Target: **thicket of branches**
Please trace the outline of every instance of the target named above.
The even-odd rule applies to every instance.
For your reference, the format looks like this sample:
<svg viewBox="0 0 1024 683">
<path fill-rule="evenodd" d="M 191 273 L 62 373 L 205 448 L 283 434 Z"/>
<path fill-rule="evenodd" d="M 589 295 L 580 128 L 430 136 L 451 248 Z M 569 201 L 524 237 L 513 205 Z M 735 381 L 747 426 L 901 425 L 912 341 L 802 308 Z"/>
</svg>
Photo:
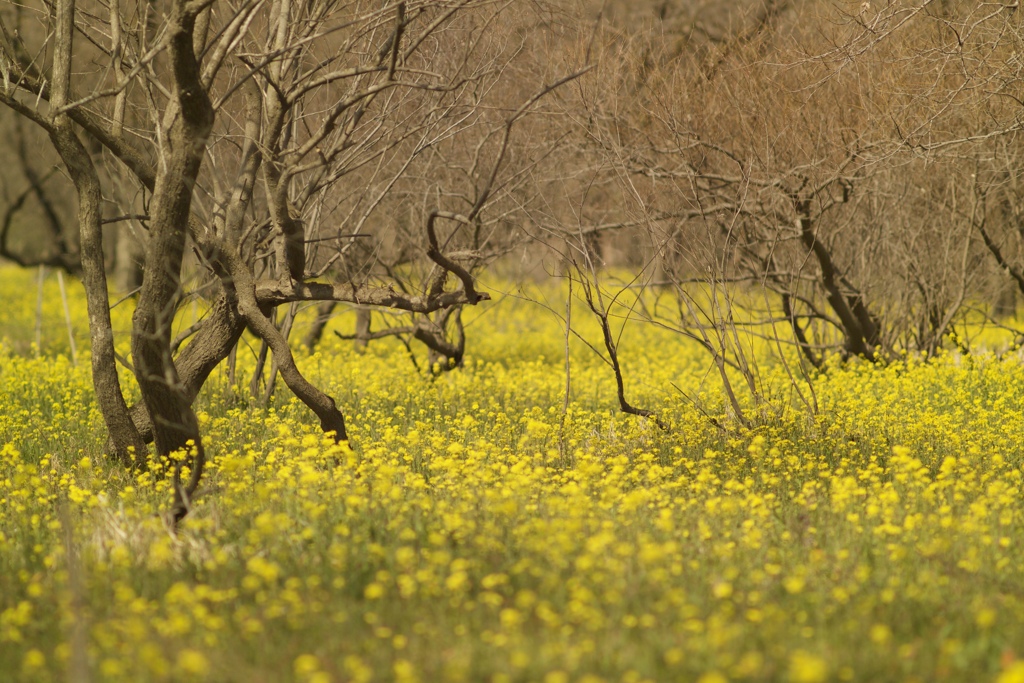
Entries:
<svg viewBox="0 0 1024 683">
<path fill-rule="evenodd" d="M 81 275 L 89 297 L 95 385 L 114 455 L 143 466 L 152 440 L 159 458 L 190 448 L 190 479 L 179 483 L 174 515 L 183 517 L 202 472 L 205 451 L 191 404 L 214 367 L 228 359 L 246 327 L 263 343 L 251 390 L 270 392 L 277 376 L 317 415 L 324 430 L 346 439 L 344 418 L 332 399 L 305 379 L 292 357 L 290 337 L 297 305 L 317 301 L 319 317 L 302 341 L 312 348 L 338 303 L 359 307 L 358 344 L 389 335 L 427 345 L 432 368 L 457 367 L 466 349 L 460 309 L 489 297 L 476 285 L 476 275 L 512 251 L 544 262 L 574 282 L 582 303 L 597 317 L 623 411 L 652 416 L 629 402 L 618 356 L 618 328 L 627 317 L 670 327 L 704 345 L 737 422 L 750 425 L 771 409 L 743 334 L 763 335 L 773 345 L 806 409 L 814 412 L 813 376 L 833 358 L 884 362 L 906 351 L 930 354 L 953 343 L 951 333 L 967 314 L 998 316 L 1024 287 L 1024 205 L 1020 202 L 1022 20 L 1016 4 L 944 0 L 868 3 L 798 0 L 607 2 L 252 0 L 41 0 L 0 4 L 0 100 L 10 163 L 4 170 L 0 254 L 23 265 L 47 264 Z M 121 289 L 138 287 L 130 364 L 144 401 L 128 407 L 117 375 L 106 277 L 117 266 Z M 180 338 L 171 337 L 177 307 L 195 295 L 210 301 L 210 314 Z M 405 312 L 399 324 L 379 327 L 381 310 Z"/>
<path fill-rule="evenodd" d="M 607 329 L 626 316 L 672 327 L 705 346 L 721 380 L 733 417 L 746 425 L 771 412 L 747 333 L 767 338 L 808 412 L 817 411 L 811 379 L 832 358 L 886 362 L 906 351 L 928 355 L 960 343 L 952 332 L 968 315 L 997 317 L 1011 311 L 1021 284 L 1021 216 L 1017 191 L 1020 175 L 1022 17 L 1014 3 L 929 2 L 849 3 L 765 0 L 716 15 L 703 3 L 658 3 L 645 15 L 610 12 L 598 37 L 598 72 L 581 82 L 578 112 L 593 172 L 578 185 L 575 225 L 552 219 L 550 228 L 568 234 L 567 255 L 580 284 L 603 288 L 611 307 L 585 302 Z M 635 277 L 617 286 L 600 268 L 601 250 L 594 247 L 593 234 L 605 234 L 604 246 L 624 245 Z M 675 306 L 649 307 L 654 291 L 674 297 Z M 619 374 L 613 335 L 606 334 L 609 365 Z"/>
</svg>

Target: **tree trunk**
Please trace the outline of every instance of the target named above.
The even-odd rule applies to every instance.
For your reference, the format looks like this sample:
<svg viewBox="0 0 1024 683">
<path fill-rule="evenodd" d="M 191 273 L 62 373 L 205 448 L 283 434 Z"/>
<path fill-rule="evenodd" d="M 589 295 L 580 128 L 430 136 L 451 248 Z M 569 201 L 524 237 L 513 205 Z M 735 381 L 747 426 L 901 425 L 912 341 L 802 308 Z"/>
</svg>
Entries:
<svg viewBox="0 0 1024 683">
<path fill-rule="evenodd" d="M 157 455 L 165 457 L 182 450 L 193 455 L 189 482 L 183 486 L 180 480 L 180 465 L 175 466 L 175 496 L 173 515 L 176 522 L 186 515 L 203 469 L 205 454 L 190 396 L 181 382 L 171 354 L 171 333 L 176 304 L 180 291 L 180 277 L 193 191 L 214 117 L 212 105 L 203 86 L 193 50 L 193 34 L 197 5 L 175 0 L 169 20 L 169 55 L 173 77 L 173 96 L 163 119 L 169 126 L 164 161 L 159 168 L 150 209 L 150 236 L 146 257 L 145 277 L 133 320 L 132 348 L 135 370 L 145 404 L 152 421 Z"/>
<path fill-rule="evenodd" d="M 68 170 L 78 193 L 78 212 L 81 236 L 83 281 L 86 290 L 92 350 L 92 372 L 97 401 L 110 435 L 113 454 L 124 463 L 145 459 L 146 448 L 129 415 L 117 374 L 101 235 L 101 191 L 98 177 L 89 155 L 75 133 L 67 116 L 58 113 L 49 132 L 53 143 Z M 74 0 L 59 0 L 56 10 L 57 20 L 53 73 L 54 81 L 51 109 L 58 111 L 66 102 L 70 82 L 73 36 Z"/>
<path fill-rule="evenodd" d="M 333 312 L 337 305 L 336 301 L 324 301 L 317 305 L 317 316 L 304 336 L 302 342 L 311 353 L 321 339 L 325 328 Z"/>
<path fill-rule="evenodd" d="M 356 323 L 356 329 L 355 348 L 363 350 L 367 347 L 371 330 L 371 322 L 372 320 L 371 309 L 366 307 L 358 307 L 356 311 L 357 318 Z"/>
<path fill-rule="evenodd" d="M 191 404 L 212 372 L 234 349 L 245 327 L 235 305 L 222 294 L 215 302 L 202 327 L 174 361 L 178 374 L 179 384 L 187 400 Z M 147 442 L 153 441 L 153 425 L 143 401 L 131 407 L 131 416 L 142 438 Z"/>
<path fill-rule="evenodd" d="M 843 293 L 840 287 L 841 276 L 827 248 L 819 239 L 813 227 L 813 222 L 810 216 L 810 199 L 794 200 L 797 212 L 801 239 L 806 248 L 816 257 L 821 273 L 820 283 L 825 291 L 827 300 L 832 309 L 840 319 L 845 337 L 845 348 L 848 353 L 871 360 L 875 358 L 875 350 L 879 342 L 878 324 L 865 306 L 861 295 L 858 291 L 849 297 Z"/>
<path fill-rule="evenodd" d="M 140 288 L 143 281 L 143 264 L 145 257 L 145 250 L 132 234 L 127 224 L 121 224 L 115 235 L 115 243 L 114 282 L 119 292 L 127 294 Z"/>
</svg>

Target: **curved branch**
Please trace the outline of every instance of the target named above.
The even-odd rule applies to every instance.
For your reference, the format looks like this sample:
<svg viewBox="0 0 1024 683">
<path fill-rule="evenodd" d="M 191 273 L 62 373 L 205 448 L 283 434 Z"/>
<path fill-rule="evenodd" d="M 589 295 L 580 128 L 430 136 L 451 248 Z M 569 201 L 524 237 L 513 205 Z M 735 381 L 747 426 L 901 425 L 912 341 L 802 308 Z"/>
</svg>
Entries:
<svg viewBox="0 0 1024 683">
<path fill-rule="evenodd" d="M 434 227 L 434 221 L 439 217 L 450 217 L 458 221 L 456 217 L 436 211 L 432 211 L 428 218 L 426 227 L 429 243 L 427 254 L 429 258 L 446 271 L 454 273 L 462 281 L 467 304 L 475 305 L 480 300 L 481 296 L 475 289 L 472 275 L 466 270 L 446 256 L 441 252 Z"/>
<path fill-rule="evenodd" d="M 253 283 L 258 306 L 274 306 L 295 301 L 337 301 L 365 305 L 377 306 L 419 313 L 428 313 L 460 304 L 474 304 L 491 298 L 487 292 L 474 292 L 475 298 L 472 302 L 466 292 L 462 291 L 443 292 L 434 296 L 422 296 L 405 294 L 390 287 L 359 286 L 349 283 L 296 283 L 292 291 L 285 290 L 278 281 L 265 279 Z"/>
<path fill-rule="evenodd" d="M 291 391 L 320 418 L 321 427 L 325 433 L 333 432 L 335 441 L 340 442 L 348 439 L 343 415 L 332 398 L 310 383 L 299 371 L 286 338 L 263 313 L 257 295 L 256 285 L 246 267 L 234 254 L 224 252 L 223 257 L 230 273 L 230 279 L 225 279 L 225 287 L 232 287 L 238 298 L 237 307 L 239 314 L 249 329 L 266 342 L 274 354 L 275 361 L 282 378 Z"/>
</svg>

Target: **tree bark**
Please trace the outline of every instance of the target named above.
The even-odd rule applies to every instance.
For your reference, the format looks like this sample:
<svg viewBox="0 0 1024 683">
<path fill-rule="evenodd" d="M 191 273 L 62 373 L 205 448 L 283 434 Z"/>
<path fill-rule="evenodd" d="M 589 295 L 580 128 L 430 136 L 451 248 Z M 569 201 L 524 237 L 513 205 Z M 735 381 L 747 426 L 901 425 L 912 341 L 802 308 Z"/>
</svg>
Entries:
<svg viewBox="0 0 1024 683">
<path fill-rule="evenodd" d="M 189 404 L 193 402 L 214 369 L 228 356 L 239 340 L 245 327 L 234 303 L 229 301 L 225 295 L 221 295 L 215 302 L 207 318 L 192 340 L 182 350 L 174 361 L 181 389 Z M 149 443 L 153 440 L 153 425 L 143 401 L 132 406 L 130 413 L 142 439 Z"/>
<path fill-rule="evenodd" d="M 164 118 L 169 125 L 163 163 L 159 167 L 151 204 L 150 237 L 146 257 L 146 274 L 133 320 L 132 348 L 135 370 L 145 404 L 152 421 L 157 455 L 165 457 L 180 451 L 192 452 L 191 476 L 187 484 L 181 485 L 179 464 L 175 466 L 175 496 L 173 514 L 175 521 L 185 517 L 190 507 L 190 498 L 198 485 L 206 459 L 197 419 L 191 405 L 191 399 L 181 382 L 171 354 L 171 328 L 180 287 L 180 275 L 191 208 L 192 194 L 214 118 L 212 105 L 201 81 L 199 68 L 193 50 L 193 36 L 197 7 L 180 0 L 174 0 L 169 19 L 169 56 L 173 79 L 173 95 Z"/>
<path fill-rule="evenodd" d="M 338 302 L 330 301 L 325 301 L 317 305 L 317 316 L 303 337 L 302 343 L 311 353 L 322 338 L 323 332 Z M 361 309 L 356 312 L 358 316 L 362 316 L 364 310 L 368 317 L 369 309 Z M 367 324 L 365 329 L 369 330 L 369 325 Z M 357 319 L 362 321 L 362 317 Z M 361 345 L 365 347 L 365 342 Z M 359 326 L 357 322 L 357 331 Z M 358 342 L 356 346 L 360 346 Z"/>
<path fill-rule="evenodd" d="M 144 251 L 132 234 L 127 224 L 122 224 L 115 235 L 115 254 L 114 275 L 115 285 L 121 293 L 132 292 L 140 288 L 144 278 L 142 266 L 144 258 Z"/>
<path fill-rule="evenodd" d="M 92 372 L 97 401 L 109 433 L 114 455 L 124 463 L 139 462 L 145 459 L 146 447 L 130 417 L 117 374 L 101 233 L 101 195 L 99 179 L 88 153 L 73 130 L 67 115 L 57 114 L 48 132 L 72 179 L 78 195 L 78 214 L 81 234 L 83 283 L 86 289 L 92 351 Z M 56 8 L 56 27 L 51 108 L 57 112 L 66 103 L 70 84 L 73 37 L 74 0 L 58 0 Z"/>
</svg>

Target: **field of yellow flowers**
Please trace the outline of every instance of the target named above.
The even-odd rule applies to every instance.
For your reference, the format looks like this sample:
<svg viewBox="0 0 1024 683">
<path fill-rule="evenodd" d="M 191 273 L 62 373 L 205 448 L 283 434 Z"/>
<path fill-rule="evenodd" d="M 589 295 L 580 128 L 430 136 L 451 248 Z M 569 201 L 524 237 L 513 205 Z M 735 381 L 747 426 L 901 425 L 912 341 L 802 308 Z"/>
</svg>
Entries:
<svg viewBox="0 0 1024 683">
<path fill-rule="evenodd" d="M 104 460 L 102 422 L 91 398 L 84 301 L 71 284 L 72 325 L 79 342 L 76 364 L 70 358 L 57 284 L 46 280 L 40 347 L 32 347 L 36 304 L 33 275 L 4 268 L 0 277 L 0 562 L 0 680 L 11 681 L 477 682 L 724 681 L 971 681 L 1024 682 L 1024 367 L 1019 357 L 949 355 L 882 366 L 858 363 L 832 368 L 816 381 L 819 415 L 788 409 L 754 430 L 719 430 L 672 387 L 702 388 L 709 405 L 716 405 L 706 354 L 678 338 L 645 329 L 626 335 L 622 348 L 630 397 L 638 405 L 657 408 L 668 429 L 615 412 L 614 381 L 607 367 L 582 343 L 570 347 L 571 400 L 565 404 L 564 328 L 551 313 L 510 296 L 467 312 L 467 367 L 433 378 L 415 372 L 404 348 L 384 342 L 361 352 L 332 336 L 300 363 L 310 378 L 335 396 L 351 422 L 352 448 L 325 443 L 309 413 L 281 390 L 270 408 L 259 407 L 218 369 L 198 403 L 211 464 L 194 509 L 176 535 L 163 520 L 171 496 L 165 471 L 131 474 Z M 131 311 L 114 308 L 124 344 Z M 354 321 L 342 315 L 336 328 L 350 329 Z M 239 377 L 253 361 L 241 353 Z"/>
</svg>

